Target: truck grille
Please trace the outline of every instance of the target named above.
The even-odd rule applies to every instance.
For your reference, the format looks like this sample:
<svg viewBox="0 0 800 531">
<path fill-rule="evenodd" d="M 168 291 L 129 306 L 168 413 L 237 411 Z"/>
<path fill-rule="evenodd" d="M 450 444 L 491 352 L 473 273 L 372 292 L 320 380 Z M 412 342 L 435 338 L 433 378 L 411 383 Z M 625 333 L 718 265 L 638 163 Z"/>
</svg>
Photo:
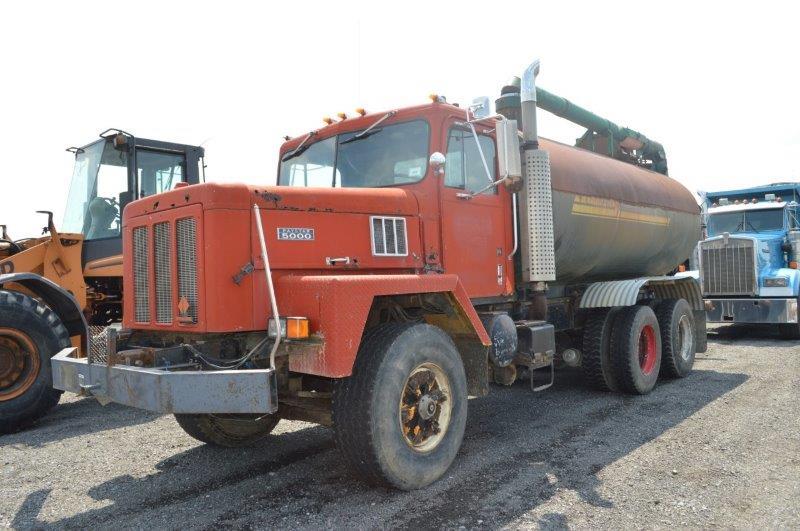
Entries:
<svg viewBox="0 0 800 531">
<path fill-rule="evenodd" d="M 700 243 L 701 278 L 704 295 L 752 295 L 756 293 L 755 253 L 754 240 L 735 238 L 705 241 Z"/>
<path fill-rule="evenodd" d="M 172 286 L 170 277 L 171 267 L 170 226 L 170 222 L 162 222 L 154 225 L 155 280 L 156 310 L 156 319 L 158 323 L 165 324 L 171 323 L 173 314 L 172 309 Z"/>
<path fill-rule="evenodd" d="M 133 271 L 134 291 L 135 321 L 140 322 L 147 322 L 150 320 L 149 293 L 149 275 L 148 232 L 147 227 L 138 227 L 133 230 Z"/>
<path fill-rule="evenodd" d="M 371 219 L 371 231 L 373 255 L 380 256 L 408 256 L 407 244 L 406 219 L 399 217 L 381 217 L 373 216 Z"/>
<path fill-rule="evenodd" d="M 198 316 L 197 271 L 197 223 L 195 218 L 186 218 L 175 221 L 174 225 L 170 222 L 155 223 L 152 227 L 144 226 L 134 228 L 132 232 L 133 246 L 133 270 L 134 312 L 135 322 L 146 323 L 151 321 L 151 299 L 154 299 L 155 322 L 159 324 L 171 324 L 175 321 L 176 310 L 182 310 L 186 305 L 186 313 L 180 313 L 178 320 L 181 324 L 196 323 Z M 150 254 L 150 233 L 152 229 L 152 254 Z"/>
<path fill-rule="evenodd" d="M 191 318 L 193 323 L 197 321 L 197 268 L 196 245 L 196 222 L 194 218 L 187 218 L 176 221 L 177 243 L 178 275 L 178 291 L 179 299 L 185 299 L 189 304 L 186 315 Z"/>
</svg>

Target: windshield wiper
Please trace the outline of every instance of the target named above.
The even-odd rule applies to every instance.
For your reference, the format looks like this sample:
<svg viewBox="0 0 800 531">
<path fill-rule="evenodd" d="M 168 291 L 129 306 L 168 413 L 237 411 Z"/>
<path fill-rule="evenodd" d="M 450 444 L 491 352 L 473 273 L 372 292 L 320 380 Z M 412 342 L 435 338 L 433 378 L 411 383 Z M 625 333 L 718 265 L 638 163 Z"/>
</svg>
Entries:
<svg viewBox="0 0 800 531">
<path fill-rule="evenodd" d="M 316 136 L 317 131 L 311 131 L 296 148 L 282 157 L 281 162 L 285 162 L 300 155 L 307 150 L 311 146 L 308 142 L 312 137 Z"/>
<path fill-rule="evenodd" d="M 341 145 L 357 141 L 377 133 L 381 131 L 381 129 L 375 129 L 379 124 L 392 117 L 398 112 L 396 111 L 391 111 L 376 121 L 366 129 L 350 138 L 340 142 L 340 146 Z"/>
</svg>

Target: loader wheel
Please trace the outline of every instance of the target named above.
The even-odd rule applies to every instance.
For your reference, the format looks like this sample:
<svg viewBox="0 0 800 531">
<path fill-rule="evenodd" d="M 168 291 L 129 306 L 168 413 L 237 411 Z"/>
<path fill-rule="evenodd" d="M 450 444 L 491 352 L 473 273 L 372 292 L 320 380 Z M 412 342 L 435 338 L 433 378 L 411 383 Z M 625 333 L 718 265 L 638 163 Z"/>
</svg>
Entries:
<svg viewBox="0 0 800 531">
<path fill-rule="evenodd" d="M 583 355 L 581 367 L 587 383 L 598 390 L 607 391 L 617 391 L 618 387 L 616 383 L 610 357 L 612 332 L 614 323 L 620 308 L 604 308 L 593 310 L 587 318 L 583 334 Z"/>
<path fill-rule="evenodd" d="M 70 345 L 69 334 L 59 318 L 50 308 L 33 298 L 18 292 L 0 290 L 0 433 L 7 433 L 29 425 L 57 404 L 62 392 L 53 388 L 50 357 Z"/>
<path fill-rule="evenodd" d="M 216 446 L 232 448 L 248 446 L 267 436 L 279 422 L 279 418 L 273 415 L 227 414 L 175 414 L 176 421 L 187 434 L 204 443 Z"/>
<path fill-rule="evenodd" d="M 695 325 L 692 314 L 692 310 L 687 301 L 683 299 L 669 299 L 661 302 L 655 309 L 656 316 L 659 323 L 662 347 L 662 357 L 660 374 L 665 377 L 672 378 L 681 378 L 687 376 L 691 371 L 694 363 L 696 350 Z"/>
<path fill-rule="evenodd" d="M 611 344 L 612 348 L 611 357 L 614 375 L 620 391 L 631 394 L 648 394 L 653 388 L 657 380 L 661 361 L 662 350 L 659 325 L 655 314 L 649 306 L 634 306 L 621 309 L 613 328 Z"/>
<path fill-rule="evenodd" d="M 440 478 L 450 466 L 462 444 L 467 414 L 467 391 L 465 371 L 459 354 L 450 337 L 437 327 L 426 324 L 402 323 L 389 323 L 372 328 L 365 334 L 351 376 L 334 381 L 332 413 L 337 444 L 349 463 L 370 483 L 408 490 L 424 487 Z"/>
</svg>

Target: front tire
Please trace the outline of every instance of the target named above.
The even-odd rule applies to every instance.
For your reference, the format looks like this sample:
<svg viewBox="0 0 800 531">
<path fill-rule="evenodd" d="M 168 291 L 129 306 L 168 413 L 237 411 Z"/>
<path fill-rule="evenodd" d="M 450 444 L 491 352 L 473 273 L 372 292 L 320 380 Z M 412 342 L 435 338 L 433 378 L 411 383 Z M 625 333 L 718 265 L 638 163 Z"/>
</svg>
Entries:
<svg viewBox="0 0 800 531">
<path fill-rule="evenodd" d="M 0 433 L 12 432 L 28 425 L 44 415 L 58 403 L 62 392 L 53 388 L 50 358 L 60 350 L 70 345 L 68 332 L 57 315 L 48 307 L 30 296 L 14 291 L 0 290 Z"/>
<path fill-rule="evenodd" d="M 782 339 L 791 340 L 796 340 L 800 339 L 800 323 L 792 323 L 790 324 L 779 324 L 778 327 L 779 334 Z"/>
<path fill-rule="evenodd" d="M 256 415 L 216 414 L 175 414 L 176 421 L 187 434 L 204 443 L 215 446 L 234 448 L 249 446 L 266 437 L 275 427 L 279 423 L 279 418 L 273 415 L 261 416 Z"/>
<path fill-rule="evenodd" d="M 647 394 L 652 390 L 657 381 L 661 362 L 662 348 L 659 324 L 655 314 L 649 306 L 636 306 L 623 308 L 617 318 L 612 335 L 612 353 L 611 357 L 616 381 L 621 391 L 630 394 Z"/>
<path fill-rule="evenodd" d="M 406 490 L 417 489 L 428 485 L 442 476 L 452 463 L 462 443 L 467 415 L 467 389 L 465 371 L 459 354 L 450 337 L 437 327 L 426 324 L 390 323 L 377 326 L 367 332 L 360 348 L 351 377 L 335 380 L 333 396 L 333 421 L 337 444 L 349 463 L 370 483 Z"/>
</svg>

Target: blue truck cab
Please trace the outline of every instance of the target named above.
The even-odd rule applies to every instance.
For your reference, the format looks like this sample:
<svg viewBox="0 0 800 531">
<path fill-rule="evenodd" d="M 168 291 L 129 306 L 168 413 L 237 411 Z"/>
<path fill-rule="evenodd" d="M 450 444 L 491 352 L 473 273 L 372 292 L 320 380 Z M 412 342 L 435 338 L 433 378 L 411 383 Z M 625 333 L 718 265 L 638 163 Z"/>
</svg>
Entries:
<svg viewBox="0 0 800 531">
<path fill-rule="evenodd" d="M 751 323 L 776 325 L 785 338 L 800 339 L 800 324 L 798 320 L 798 301 L 800 297 L 800 272 L 797 267 L 800 260 L 800 182 L 794 183 L 779 183 L 751 188 L 707 193 L 704 206 L 705 239 L 699 242 L 692 260 L 699 276 L 706 308 L 708 322 L 733 323 Z"/>
</svg>

